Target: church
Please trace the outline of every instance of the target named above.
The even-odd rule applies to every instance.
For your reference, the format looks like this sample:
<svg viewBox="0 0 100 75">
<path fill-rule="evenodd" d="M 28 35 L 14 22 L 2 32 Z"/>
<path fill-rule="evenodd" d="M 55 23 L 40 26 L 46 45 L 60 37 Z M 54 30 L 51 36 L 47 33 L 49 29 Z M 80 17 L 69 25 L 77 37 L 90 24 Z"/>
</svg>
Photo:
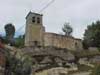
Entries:
<svg viewBox="0 0 100 75">
<path fill-rule="evenodd" d="M 42 22 L 43 18 L 43 15 L 41 14 L 36 13 L 32 12 L 29 12 L 27 16 L 26 17 L 26 21 L 25 36 L 25 46 L 34 46 L 35 44 L 42 47 L 42 46 L 45 47 L 52 47 L 63 48 L 71 50 L 75 50 L 73 51 L 78 50 L 82 50 L 83 48 L 82 44 L 82 40 L 80 39 L 75 38 L 70 36 L 67 36 L 59 34 L 47 32 L 45 31 L 45 27 L 43 25 L 43 20 Z"/>
</svg>

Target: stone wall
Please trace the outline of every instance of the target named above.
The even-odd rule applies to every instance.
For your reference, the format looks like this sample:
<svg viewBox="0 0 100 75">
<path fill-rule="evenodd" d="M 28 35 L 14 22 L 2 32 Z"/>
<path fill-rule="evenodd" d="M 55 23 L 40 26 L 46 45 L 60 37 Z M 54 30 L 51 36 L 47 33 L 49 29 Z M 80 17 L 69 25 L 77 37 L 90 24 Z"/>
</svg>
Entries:
<svg viewBox="0 0 100 75">
<path fill-rule="evenodd" d="M 25 46 L 34 46 L 34 44 L 36 41 L 38 45 L 43 45 L 43 35 L 44 31 L 45 31 L 43 26 L 42 23 L 42 15 L 34 13 L 31 13 L 31 12 L 27 15 L 26 19 L 26 23 L 25 36 Z M 40 23 L 37 23 L 37 18 L 40 18 Z M 32 18 L 35 17 L 35 22 L 32 22 Z"/>
<path fill-rule="evenodd" d="M 37 41 L 38 45 L 43 45 L 43 31 L 42 33 L 43 29 L 41 26 L 31 25 L 29 26 L 31 26 L 30 29 L 30 31 L 29 29 L 27 34 L 26 35 L 25 41 L 26 39 L 25 44 L 25 46 L 33 46 L 34 45 L 34 41 Z"/>
<path fill-rule="evenodd" d="M 66 48 L 70 50 L 81 50 L 82 48 L 82 41 L 80 39 L 76 39 L 72 37 L 67 37 L 63 35 L 53 33 L 49 33 L 45 32 L 45 29 L 42 22 L 42 15 L 40 14 L 35 13 L 31 12 L 29 12 L 29 13 L 26 17 L 26 27 L 25 32 L 26 30 L 25 35 L 25 46 L 35 46 L 33 45 L 37 43 L 37 45 L 42 46 L 52 46 L 60 48 Z M 37 18 L 41 19 L 40 20 L 40 22 L 39 24 Z M 32 21 L 35 20 L 34 22 Z"/>
<path fill-rule="evenodd" d="M 80 39 L 76 39 L 72 37 L 69 37 L 62 35 L 54 33 L 45 33 L 44 36 L 44 45 L 47 46 L 52 46 L 60 48 L 66 48 L 70 50 L 82 50 L 83 49 L 82 45 L 82 41 Z"/>
</svg>

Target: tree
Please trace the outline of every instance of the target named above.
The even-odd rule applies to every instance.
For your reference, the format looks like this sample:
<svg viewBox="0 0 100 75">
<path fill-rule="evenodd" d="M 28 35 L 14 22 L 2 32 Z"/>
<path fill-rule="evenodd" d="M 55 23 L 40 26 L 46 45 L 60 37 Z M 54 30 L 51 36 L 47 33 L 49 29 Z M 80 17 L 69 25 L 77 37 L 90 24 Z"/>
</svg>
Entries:
<svg viewBox="0 0 100 75">
<path fill-rule="evenodd" d="M 33 62 L 32 64 L 32 59 L 30 55 L 27 55 L 22 52 L 23 51 L 19 51 L 17 50 L 14 54 L 10 54 L 13 53 L 8 49 L 6 47 L 5 51 L 6 61 L 6 66 L 5 64 L 6 70 L 5 68 L 6 72 L 5 70 L 5 75 L 30 75 L 32 70 L 32 66 Z"/>
<path fill-rule="evenodd" d="M 72 32 L 73 32 L 73 28 L 68 24 L 70 23 L 65 23 L 62 29 L 66 36 L 71 36 Z"/>
<path fill-rule="evenodd" d="M 24 47 L 24 45 L 25 35 L 21 35 L 16 38 L 15 37 L 16 42 L 15 40 L 15 46 L 19 48 Z"/>
<path fill-rule="evenodd" d="M 6 24 L 4 28 L 5 28 L 6 36 L 7 41 L 11 44 L 14 42 L 15 28 L 14 25 L 10 23 L 8 24 Z"/>
<path fill-rule="evenodd" d="M 84 40 L 83 41 L 85 46 L 92 47 L 100 47 L 100 21 L 96 21 L 94 24 L 94 22 L 90 25 L 88 25 L 86 30 L 85 31 L 84 36 Z"/>
</svg>

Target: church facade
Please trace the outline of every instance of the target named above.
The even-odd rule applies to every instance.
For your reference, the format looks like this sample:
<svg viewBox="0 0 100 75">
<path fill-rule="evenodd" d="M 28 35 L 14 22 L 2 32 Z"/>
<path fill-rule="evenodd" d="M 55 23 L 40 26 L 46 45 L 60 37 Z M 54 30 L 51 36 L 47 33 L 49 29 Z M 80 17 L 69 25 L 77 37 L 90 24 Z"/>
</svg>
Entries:
<svg viewBox="0 0 100 75">
<path fill-rule="evenodd" d="M 34 46 L 36 44 L 40 46 L 44 46 L 44 47 L 48 46 L 52 47 L 51 46 L 59 48 L 65 48 L 71 50 L 82 50 L 83 49 L 82 42 L 82 41 L 83 40 L 72 37 L 67 36 L 59 34 L 47 32 L 45 32 L 45 27 L 43 25 L 43 20 L 42 22 L 43 15 L 41 14 L 30 12 L 29 13 L 26 17 L 26 22 L 25 37 L 25 46 Z"/>
</svg>

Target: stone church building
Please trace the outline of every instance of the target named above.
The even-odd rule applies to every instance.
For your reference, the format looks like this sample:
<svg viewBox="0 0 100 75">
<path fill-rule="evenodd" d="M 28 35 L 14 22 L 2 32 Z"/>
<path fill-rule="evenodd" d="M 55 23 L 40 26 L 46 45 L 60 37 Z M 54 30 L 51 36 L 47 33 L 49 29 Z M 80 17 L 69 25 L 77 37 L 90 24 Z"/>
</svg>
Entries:
<svg viewBox="0 0 100 75">
<path fill-rule="evenodd" d="M 67 36 L 59 34 L 47 32 L 45 32 L 45 27 L 43 25 L 43 20 L 42 22 L 43 18 L 43 15 L 41 14 L 31 12 L 30 11 L 26 17 L 26 22 L 25 37 L 25 46 L 34 46 L 34 44 L 37 44 L 39 46 L 44 46 L 44 47 L 48 46 L 52 47 L 51 46 L 59 48 L 66 48 L 70 50 L 82 50 L 83 49 L 82 45 L 82 41 L 83 40 L 72 37 Z"/>
</svg>

